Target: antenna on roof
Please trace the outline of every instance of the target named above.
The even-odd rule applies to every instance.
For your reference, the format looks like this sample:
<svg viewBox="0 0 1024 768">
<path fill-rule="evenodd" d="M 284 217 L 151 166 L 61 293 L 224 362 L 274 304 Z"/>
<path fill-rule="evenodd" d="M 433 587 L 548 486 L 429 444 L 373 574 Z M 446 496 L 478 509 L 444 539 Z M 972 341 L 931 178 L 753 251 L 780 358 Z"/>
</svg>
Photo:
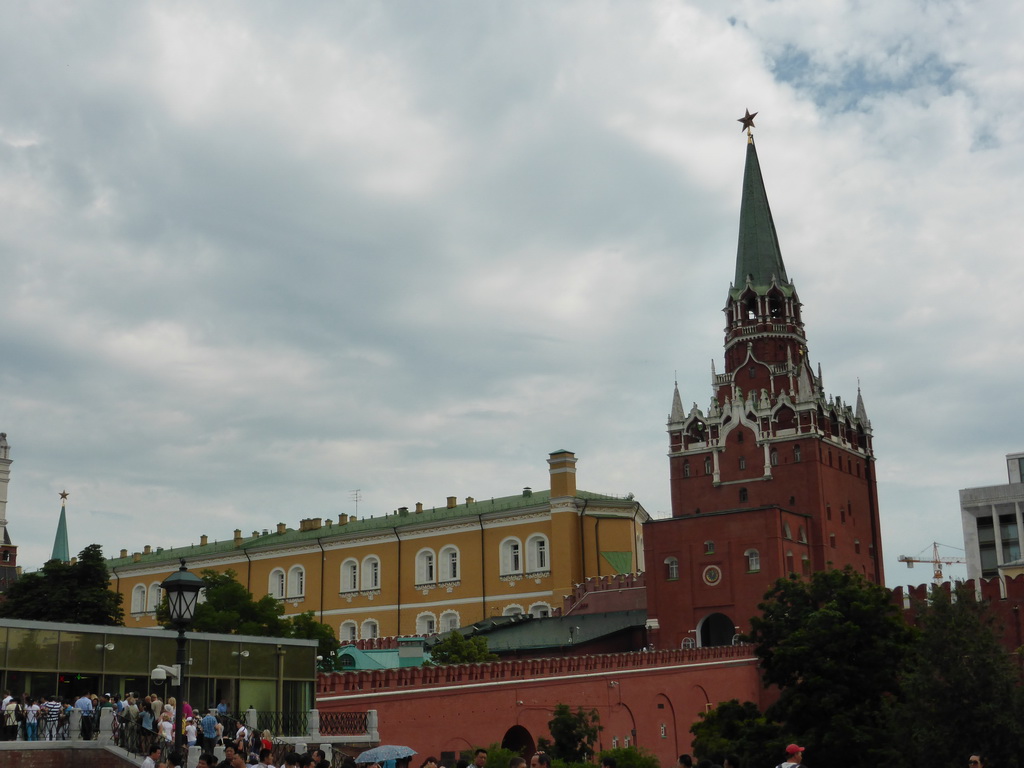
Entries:
<svg viewBox="0 0 1024 768">
<path fill-rule="evenodd" d="M 350 499 L 354 502 L 355 508 L 354 514 L 357 516 L 358 514 L 358 505 L 362 498 L 361 493 L 361 489 L 354 489 L 350 491 Z"/>
</svg>

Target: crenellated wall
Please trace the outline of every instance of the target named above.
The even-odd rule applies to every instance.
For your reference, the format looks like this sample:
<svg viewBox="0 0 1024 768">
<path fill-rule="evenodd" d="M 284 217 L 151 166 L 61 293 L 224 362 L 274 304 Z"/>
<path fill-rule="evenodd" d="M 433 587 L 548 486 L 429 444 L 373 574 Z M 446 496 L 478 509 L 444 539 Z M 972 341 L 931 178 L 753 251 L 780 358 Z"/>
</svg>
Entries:
<svg viewBox="0 0 1024 768">
<path fill-rule="evenodd" d="M 448 754 L 497 742 L 525 753 L 535 748 L 537 738 L 548 735 L 547 725 L 557 704 L 597 709 L 602 727 L 599 748 L 636 744 L 655 752 L 663 765 L 673 765 L 678 754 L 691 751 L 690 727 L 707 708 L 734 697 L 755 702 L 763 708 L 774 698 L 773 691 L 764 691 L 751 645 L 741 645 L 687 650 L 671 650 L 503 661 L 489 663 L 321 674 L 318 679 L 317 708 L 322 712 L 377 711 L 381 742 L 406 744 L 421 754 Z"/>
</svg>

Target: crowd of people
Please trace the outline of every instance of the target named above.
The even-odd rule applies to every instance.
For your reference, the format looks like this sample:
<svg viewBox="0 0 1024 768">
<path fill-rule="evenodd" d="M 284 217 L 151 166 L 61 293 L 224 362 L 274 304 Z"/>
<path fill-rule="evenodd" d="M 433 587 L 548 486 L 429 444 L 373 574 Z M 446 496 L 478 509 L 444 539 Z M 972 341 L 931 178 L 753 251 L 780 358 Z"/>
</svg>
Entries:
<svg viewBox="0 0 1024 768">
<path fill-rule="evenodd" d="M 243 756 L 243 752 L 230 743 L 224 747 L 224 757 L 219 761 L 212 752 L 202 752 L 196 764 L 196 768 L 247 768 L 247 766 L 256 765 L 262 768 L 331 768 L 331 764 L 327 759 L 325 752 L 319 749 L 312 750 L 301 754 L 293 751 L 284 753 L 281 764 L 274 756 L 274 749 L 267 747 L 261 748 L 258 753 L 249 755 L 248 760 Z M 159 745 L 153 744 L 142 764 L 142 768 L 181 768 L 184 764 L 184 755 L 181 751 L 163 748 Z"/>
<path fill-rule="evenodd" d="M 8 690 L 4 690 L 0 706 L 0 739 L 7 741 L 65 740 L 71 738 L 93 738 L 101 709 L 114 707 L 115 703 L 109 694 L 99 695 L 84 693 L 77 699 L 56 696 L 36 697 L 29 694 L 14 695 Z M 79 732 L 71 733 L 71 715 L 76 709 L 82 713 Z"/>
</svg>

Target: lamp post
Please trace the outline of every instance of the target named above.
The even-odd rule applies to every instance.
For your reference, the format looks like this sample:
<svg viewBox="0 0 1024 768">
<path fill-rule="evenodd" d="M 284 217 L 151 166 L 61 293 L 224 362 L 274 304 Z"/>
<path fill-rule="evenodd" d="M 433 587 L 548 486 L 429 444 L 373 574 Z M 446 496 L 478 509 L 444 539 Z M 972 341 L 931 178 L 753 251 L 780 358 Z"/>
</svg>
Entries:
<svg viewBox="0 0 1024 768">
<path fill-rule="evenodd" d="M 185 630 L 192 624 L 199 595 L 204 586 L 203 580 L 188 571 L 183 558 L 179 570 L 163 581 L 160 586 L 167 598 L 170 623 L 177 631 L 177 645 L 176 664 L 178 671 L 176 688 L 175 729 L 175 750 L 181 752 L 184 741 L 184 735 L 181 723 L 181 716 L 185 686 L 185 673 L 187 665 Z"/>
</svg>

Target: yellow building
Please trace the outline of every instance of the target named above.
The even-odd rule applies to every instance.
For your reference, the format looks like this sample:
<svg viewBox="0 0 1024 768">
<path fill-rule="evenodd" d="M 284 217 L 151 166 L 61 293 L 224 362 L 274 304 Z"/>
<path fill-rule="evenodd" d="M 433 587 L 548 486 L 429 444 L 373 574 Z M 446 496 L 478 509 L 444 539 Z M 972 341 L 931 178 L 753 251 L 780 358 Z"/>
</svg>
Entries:
<svg viewBox="0 0 1024 768">
<path fill-rule="evenodd" d="M 286 616 L 311 611 L 343 641 L 393 635 L 429 634 L 471 624 L 484 618 L 519 613 L 547 616 L 586 578 L 643 570 L 642 524 L 650 517 L 636 500 L 576 490 L 576 456 L 563 450 L 549 454 L 550 491 L 523 490 L 521 495 L 483 500 L 449 498 L 444 509 L 401 508 L 392 514 L 355 520 L 342 513 L 337 520 L 303 519 L 295 530 L 280 522 L 275 531 L 255 532 L 247 538 L 237 529 L 232 540 L 210 543 L 204 535 L 198 545 L 171 549 L 151 549 L 109 560 L 113 588 L 123 594 L 127 626 L 154 626 L 160 584 L 184 558 L 191 571 L 232 569 L 256 598 L 269 594 L 283 601 Z"/>
</svg>

